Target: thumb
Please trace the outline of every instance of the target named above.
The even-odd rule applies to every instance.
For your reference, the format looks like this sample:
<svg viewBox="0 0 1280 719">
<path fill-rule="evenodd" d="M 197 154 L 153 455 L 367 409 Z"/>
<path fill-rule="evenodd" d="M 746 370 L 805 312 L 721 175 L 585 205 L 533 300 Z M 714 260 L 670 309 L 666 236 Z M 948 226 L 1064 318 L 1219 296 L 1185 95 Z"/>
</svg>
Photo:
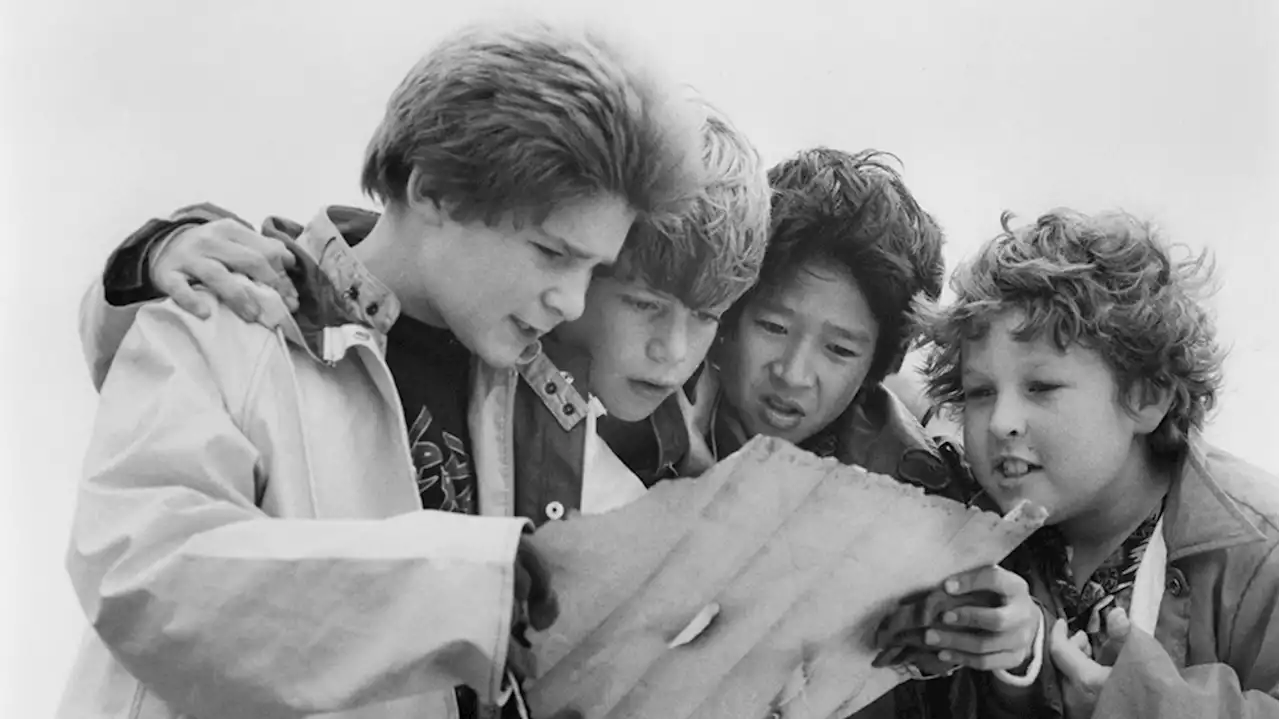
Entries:
<svg viewBox="0 0 1280 719">
<path fill-rule="evenodd" d="M 551 626 L 558 617 L 559 609 L 556 595 L 550 584 L 551 579 L 549 570 L 543 563 L 533 545 L 522 536 L 517 553 L 517 580 L 523 580 L 523 586 L 518 586 L 517 591 L 523 591 L 518 597 L 527 603 L 530 624 L 534 630 L 542 631 Z"/>
<path fill-rule="evenodd" d="M 1123 641 L 1129 635 L 1132 625 L 1130 620 L 1124 609 L 1119 607 L 1114 607 L 1106 616 L 1105 624 L 1108 637 L 1111 640 Z"/>
<path fill-rule="evenodd" d="M 1118 607 L 1111 610 L 1106 617 L 1106 629 L 1107 637 L 1099 651 L 1098 659 L 1100 663 L 1110 666 L 1117 662 L 1132 628 L 1132 624 L 1124 610 Z"/>
<path fill-rule="evenodd" d="M 1050 656 L 1056 668 L 1066 679 L 1076 684 L 1086 686 L 1097 686 L 1105 682 L 1108 671 L 1088 657 L 1067 635 L 1067 627 L 1065 621 L 1060 618 L 1054 624 L 1050 636 Z"/>
</svg>

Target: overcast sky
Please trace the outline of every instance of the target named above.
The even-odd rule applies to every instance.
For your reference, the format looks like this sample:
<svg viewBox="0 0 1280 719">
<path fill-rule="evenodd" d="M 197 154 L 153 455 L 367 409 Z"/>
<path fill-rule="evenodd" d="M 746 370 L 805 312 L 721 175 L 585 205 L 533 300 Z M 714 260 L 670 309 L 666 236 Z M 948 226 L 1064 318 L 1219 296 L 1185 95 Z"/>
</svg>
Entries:
<svg viewBox="0 0 1280 719">
<path fill-rule="evenodd" d="M 1027 217 L 1060 204 L 1090 210 L 1121 207 L 1160 221 L 1174 239 L 1216 252 L 1222 289 L 1216 300 L 1222 335 L 1233 346 L 1225 395 L 1209 435 L 1228 448 L 1274 471 L 1277 465 L 1277 94 L 1277 4 L 1274 0 L 995 1 L 754 3 L 731 0 L 645 0 L 607 16 L 729 113 L 772 162 L 805 145 L 887 149 L 903 159 L 908 184 L 948 231 L 948 265 L 996 232 L 1001 209 Z M 388 94 L 411 64 L 442 32 L 514 6 L 583 18 L 597 2 L 228 2 L 43 0 L 0 3 L 0 208 L 4 431 L 0 433 L 0 603 L 0 716 L 50 716 L 83 623 L 61 567 L 75 485 L 95 403 L 76 337 L 77 301 L 113 246 L 147 218 L 194 201 L 213 200 L 257 222 L 271 212 L 306 220 L 326 202 L 366 204 L 357 191 L 360 155 Z"/>
</svg>

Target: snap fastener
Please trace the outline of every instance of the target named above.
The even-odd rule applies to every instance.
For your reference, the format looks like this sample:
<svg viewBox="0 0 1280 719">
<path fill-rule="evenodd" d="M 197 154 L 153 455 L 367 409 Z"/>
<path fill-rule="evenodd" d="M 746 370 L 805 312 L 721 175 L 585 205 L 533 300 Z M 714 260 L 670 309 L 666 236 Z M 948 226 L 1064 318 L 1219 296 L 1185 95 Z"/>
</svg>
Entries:
<svg viewBox="0 0 1280 719">
<path fill-rule="evenodd" d="M 377 301 L 369 304 L 366 308 L 367 314 L 372 315 L 376 315 L 380 307 Z"/>
<path fill-rule="evenodd" d="M 557 391 L 557 385 L 552 381 L 548 381 L 544 388 L 545 393 L 554 395 Z"/>
<path fill-rule="evenodd" d="M 1170 567 L 1167 572 L 1166 585 L 1166 591 L 1176 597 L 1184 597 L 1188 590 L 1188 587 L 1185 578 L 1180 570 Z"/>
<path fill-rule="evenodd" d="M 565 508 L 561 502 L 557 501 L 552 501 L 547 504 L 545 508 L 546 517 L 552 520 L 559 520 L 564 516 Z"/>
<path fill-rule="evenodd" d="M 566 404 L 562 409 L 562 412 L 566 415 L 571 415 L 575 414 L 576 410 L 574 406 L 570 404 Z"/>
</svg>

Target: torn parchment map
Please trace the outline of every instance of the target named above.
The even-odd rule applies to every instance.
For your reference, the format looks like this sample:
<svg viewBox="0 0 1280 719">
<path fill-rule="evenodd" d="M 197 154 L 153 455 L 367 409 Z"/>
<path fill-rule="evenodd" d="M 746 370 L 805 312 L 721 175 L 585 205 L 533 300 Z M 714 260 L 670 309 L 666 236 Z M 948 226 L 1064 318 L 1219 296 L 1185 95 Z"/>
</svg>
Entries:
<svg viewBox="0 0 1280 719">
<path fill-rule="evenodd" d="M 846 717 L 907 678 L 896 668 L 872 669 L 874 627 L 902 596 L 935 587 L 948 575 L 999 561 L 1043 522 L 1043 511 L 1016 511 L 1007 519 L 924 493 L 892 479 L 816 457 L 779 440 L 760 437 L 698 479 L 660 483 L 638 501 L 604 515 L 580 516 L 546 525 L 533 536 L 560 600 L 560 618 L 550 630 L 534 637 L 541 674 L 527 692 L 533 716 L 547 716 L 567 706 L 581 711 L 587 719 L 741 719 Z"/>
</svg>

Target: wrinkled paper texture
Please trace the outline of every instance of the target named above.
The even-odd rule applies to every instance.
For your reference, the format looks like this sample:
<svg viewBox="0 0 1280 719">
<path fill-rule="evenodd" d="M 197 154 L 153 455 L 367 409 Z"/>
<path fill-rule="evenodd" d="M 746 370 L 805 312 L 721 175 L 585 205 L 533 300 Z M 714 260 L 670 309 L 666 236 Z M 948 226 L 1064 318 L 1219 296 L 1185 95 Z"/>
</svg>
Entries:
<svg viewBox="0 0 1280 719">
<path fill-rule="evenodd" d="M 920 489 L 804 452 L 781 440 L 759 437 L 701 477 L 660 483 L 637 501 L 611 512 L 548 523 L 532 539 L 547 565 L 560 603 L 560 617 L 549 631 L 533 635 L 540 676 L 529 685 L 528 696 L 534 718 L 571 706 L 589 719 L 822 719 L 846 717 L 907 679 L 901 668 L 872 668 L 872 636 L 879 621 L 905 595 L 935 587 L 953 573 L 999 562 L 1044 521 L 1043 510 L 1015 511 L 1005 518 L 938 497 L 926 496 Z M 672 648 L 668 645 L 713 601 L 721 610 L 702 633 L 686 644 Z"/>
</svg>

